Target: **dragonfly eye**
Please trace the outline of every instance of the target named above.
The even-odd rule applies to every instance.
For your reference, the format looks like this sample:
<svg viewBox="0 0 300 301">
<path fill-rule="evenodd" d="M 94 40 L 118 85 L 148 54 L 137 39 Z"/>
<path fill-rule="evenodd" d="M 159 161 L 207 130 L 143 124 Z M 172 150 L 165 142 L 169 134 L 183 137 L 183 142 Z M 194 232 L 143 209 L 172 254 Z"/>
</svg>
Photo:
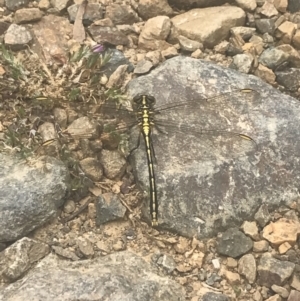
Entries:
<svg viewBox="0 0 300 301">
<path fill-rule="evenodd" d="M 147 101 L 150 105 L 154 105 L 156 101 L 154 97 L 149 95 L 146 95 Z"/>
<path fill-rule="evenodd" d="M 145 95 L 139 94 L 137 95 L 133 98 L 133 103 L 137 105 L 141 104 L 143 100 L 144 97 L 147 97 Z"/>
</svg>

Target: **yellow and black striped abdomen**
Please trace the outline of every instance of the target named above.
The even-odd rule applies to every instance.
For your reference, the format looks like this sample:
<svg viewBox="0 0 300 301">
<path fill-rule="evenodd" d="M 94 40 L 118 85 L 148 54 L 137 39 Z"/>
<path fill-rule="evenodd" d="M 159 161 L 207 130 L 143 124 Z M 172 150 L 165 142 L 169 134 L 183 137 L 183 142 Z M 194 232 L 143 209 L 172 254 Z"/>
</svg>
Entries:
<svg viewBox="0 0 300 301">
<path fill-rule="evenodd" d="M 147 161 L 149 174 L 150 198 L 150 211 L 152 222 L 152 226 L 158 226 L 158 206 L 157 193 L 153 161 L 154 155 L 153 150 L 153 146 L 151 138 L 151 129 L 153 125 L 153 106 L 156 100 L 152 97 L 143 95 L 141 95 L 134 98 L 134 101 L 137 106 L 137 115 L 139 126 L 141 127 L 141 131 L 145 142 Z"/>
</svg>

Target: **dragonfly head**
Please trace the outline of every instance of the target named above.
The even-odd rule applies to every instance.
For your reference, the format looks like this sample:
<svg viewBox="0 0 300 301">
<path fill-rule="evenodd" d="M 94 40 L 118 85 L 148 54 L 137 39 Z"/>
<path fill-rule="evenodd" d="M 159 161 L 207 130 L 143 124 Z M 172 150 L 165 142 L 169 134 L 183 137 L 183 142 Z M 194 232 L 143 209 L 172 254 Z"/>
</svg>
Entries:
<svg viewBox="0 0 300 301">
<path fill-rule="evenodd" d="M 149 108 L 153 108 L 154 105 L 156 101 L 154 97 L 149 95 L 137 94 L 133 99 L 133 104 L 138 108 L 145 107 Z"/>
</svg>

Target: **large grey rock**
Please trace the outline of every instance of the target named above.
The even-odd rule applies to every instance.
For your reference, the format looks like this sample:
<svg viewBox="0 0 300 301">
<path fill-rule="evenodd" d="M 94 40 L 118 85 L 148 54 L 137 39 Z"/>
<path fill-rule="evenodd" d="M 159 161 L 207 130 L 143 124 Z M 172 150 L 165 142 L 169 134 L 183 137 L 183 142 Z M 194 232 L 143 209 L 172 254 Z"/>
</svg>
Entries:
<svg viewBox="0 0 300 301">
<path fill-rule="evenodd" d="M 185 298 L 183 290 L 178 283 L 165 277 L 160 277 L 154 273 L 154 269 L 140 257 L 130 252 L 121 252 L 100 258 L 76 262 L 72 262 L 60 259 L 54 255 L 49 255 L 44 259 L 22 279 L 0 291 L 0 300 L 11 301 L 36 301 L 40 300 L 47 301 L 59 300 L 59 301 L 82 300 L 88 301 L 97 300 L 122 301 L 183 301 Z"/>
<path fill-rule="evenodd" d="M 257 142 L 257 149 L 245 153 L 232 148 L 232 144 L 225 138 L 222 145 L 210 144 L 208 135 L 191 135 L 187 132 L 163 133 L 153 134 L 154 145 L 157 164 L 154 166 L 158 190 L 159 214 L 159 223 L 162 228 L 174 230 L 186 236 L 199 238 L 211 235 L 240 223 L 244 220 L 251 219 L 262 203 L 269 204 L 270 208 L 278 206 L 279 202 L 288 202 L 299 197 L 298 191 L 300 172 L 300 107 L 298 101 L 277 91 L 254 76 L 249 76 L 203 61 L 180 56 L 167 61 L 148 75 L 133 80 L 129 83 L 128 92 L 131 97 L 141 93 L 155 96 L 157 103 L 157 107 L 168 106 L 178 102 L 198 99 L 200 100 L 185 110 L 180 106 L 173 115 L 164 109 L 158 116 L 161 120 L 164 114 L 173 126 L 180 122 L 183 128 L 197 125 L 205 129 L 228 130 L 249 135 Z M 142 147 L 132 155 L 132 164 L 139 184 L 144 191 L 149 191 L 149 184 L 147 162 L 144 151 Z M 209 100 L 200 99 L 201 95 L 206 97 L 247 87 L 257 90 L 258 94 L 252 99 L 232 95 L 229 99 Z M 149 208 L 145 208 L 145 215 L 149 216 Z"/>
<path fill-rule="evenodd" d="M 65 196 L 67 189 L 68 172 L 63 163 L 52 157 L 42 157 L 38 159 L 28 161 L 15 159 L 0 153 L 0 242 L 12 241 L 25 235 L 43 224 L 56 214 L 57 208 L 63 204 L 63 197 Z"/>
</svg>

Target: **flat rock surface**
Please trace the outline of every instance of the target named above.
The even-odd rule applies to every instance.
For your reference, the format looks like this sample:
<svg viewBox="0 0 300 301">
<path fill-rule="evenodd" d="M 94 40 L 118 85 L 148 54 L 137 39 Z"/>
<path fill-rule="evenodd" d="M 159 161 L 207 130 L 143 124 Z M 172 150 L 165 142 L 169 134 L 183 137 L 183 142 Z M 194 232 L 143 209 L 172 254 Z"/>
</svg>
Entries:
<svg viewBox="0 0 300 301">
<path fill-rule="evenodd" d="M 136 255 L 130 252 L 121 252 L 92 260 L 87 260 L 79 262 L 71 262 L 59 259 L 56 255 L 49 255 L 44 259 L 21 280 L 13 284 L 8 286 L 0 292 L 0 301 L 36 301 L 40 300 L 49 301 L 58 300 L 62 301 L 79 300 L 84 300 L 88 301 L 97 300 L 124 301 L 181 301 L 185 300 L 183 291 L 179 284 L 165 277 L 161 277 L 154 273 L 154 269 L 142 259 Z"/>
<path fill-rule="evenodd" d="M 167 61 L 148 75 L 132 80 L 129 85 L 129 96 L 140 94 L 153 95 L 157 101 L 157 107 L 164 108 L 157 117 L 165 116 L 170 129 L 167 135 L 161 132 L 153 135 L 153 141 L 157 164 L 155 168 L 158 189 L 159 215 L 161 228 L 176 230 L 183 235 L 205 237 L 252 217 L 262 202 L 275 207 L 280 201 L 287 202 L 298 197 L 298 183 L 300 175 L 299 157 L 300 149 L 299 133 L 300 129 L 300 107 L 296 100 L 280 93 L 254 76 L 248 76 L 203 61 L 185 57 L 177 57 Z M 227 142 L 226 134 L 217 141 L 210 142 L 211 137 L 208 131 L 205 136 L 201 130 L 225 130 L 250 136 L 256 141 L 256 147 L 248 150 L 235 145 L 230 137 Z M 145 191 L 149 191 L 147 162 L 142 146 L 140 151 L 133 152 L 132 161 L 139 182 Z M 238 97 L 232 90 L 250 88 L 258 91 L 252 99 Z M 168 113 L 167 107 L 184 101 L 190 101 L 194 104 L 186 110 L 179 106 L 174 113 Z M 206 100 L 202 97 L 210 97 L 227 92 L 229 97 Z M 175 129 L 177 124 L 181 124 L 181 130 Z M 145 208 L 146 215 L 150 208 Z"/>
</svg>

